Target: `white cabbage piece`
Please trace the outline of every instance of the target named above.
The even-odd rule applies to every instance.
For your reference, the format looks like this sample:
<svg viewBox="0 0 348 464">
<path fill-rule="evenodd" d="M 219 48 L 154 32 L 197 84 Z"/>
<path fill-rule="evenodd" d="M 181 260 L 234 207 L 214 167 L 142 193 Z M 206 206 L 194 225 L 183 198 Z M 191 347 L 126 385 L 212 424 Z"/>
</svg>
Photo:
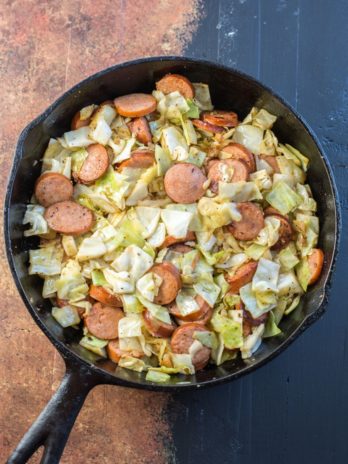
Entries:
<svg viewBox="0 0 348 464">
<path fill-rule="evenodd" d="M 61 246 L 60 246 L 55 242 L 48 245 L 42 247 L 36 250 L 29 250 L 29 260 L 30 264 L 29 269 L 29 275 L 38 274 L 42 276 L 52 276 L 60 274 L 62 268 L 63 250 Z"/>
<path fill-rule="evenodd" d="M 153 302 L 155 297 L 158 293 L 160 287 L 162 283 L 161 277 L 154 273 L 148 272 L 141 277 L 136 283 L 136 290 L 147 300 Z"/>
<path fill-rule="evenodd" d="M 174 367 L 178 369 L 178 372 L 180 372 L 184 374 L 193 374 L 195 373 L 195 369 L 192 363 L 192 359 L 190 355 L 191 354 L 181 354 L 173 353 L 171 357 Z"/>
<path fill-rule="evenodd" d="M 163 243 L 165 239 L 166 234 L 166 230 L 165 226 L 162 222 L 160 223 L 159 223 L 156 229 L 150 237 L 148 237 L 147 241 L 151 247 L 155 248 L 159 248 Z"/>
<path fill-rule="evenodd" d="M 303 155 L 300 151 L 288 144 L 282 145 L 284 144 L 279 144 L 279 148 L 278 148 L 281 153 L 283 153 L 286 158 L 293 161 L 297 166 L 301 166 L 304 172 L 305 171 L 306 172 L 308 167 L 309 161 L 309 159 Z"/>
<path fill-rule="evenodd" d="M 180 161 L 184 161 L 188 158 L 188 154 L 189 148 L 186 142 L 186 139 L 178 128 L 174 126 L 170 126 L 163 129 L 161 139 L 161 143 L 164 150 L 170 154 L 172 160 Z"/>
<path fill-rule="evenodd" d="M 106 146 L 112 134 L 112 131 L 110 126 L 112 122 L 116 115 L 115 108 L 110 105 L 104 105 L 100 106 L 93 116 L 89 126 L 90 126 L 91 130 L 89 136 L 91 138 L 96 142 Z"/>
<path fill-rule="evenodd" d="M 146 366 L 144 361 L 140 359 L 130 356 L 123 356 L 119 361 L 118 366 L 124 368 L 138 372 L 142 372 L 146 370 Z"/>
<path fill-rule="evenodd" d="M 116 153 L 117 150 L 115 146 L 112 146 L 111 141 L 110 139 L 109 141 L 109 145 L 113 148 L 115 155 L 115 157 L 113 161 L 113 164 L 122 162 L 123 161 L 130 158 L 131 156 L 131 151 L 136 141 L 135 137 L 130 137 L 126 142 L 123 148 L 120 152 Z"/>
<path fill-rule="evenodd" d="M 278 289 L 278 295 L 281 296 L 291 295 L 298 294 L 302 294 L 302 289 L 298 281 L 294 272 L 292 271 L 288 271 L 290 272 L 280 274 L 279 277 L 277 285 Z"/>
<path fill-rule="evenodd" d="M 172 160 L 168 153 L 158 144 L 156 144 L 155 147 L 155 155 L 157 167 L 157 175 L 160 176 L 164 176 L 164 175 L 171 166 L 172 164 Z"/>
<path fill-rule="evenodd" d="M 213 106 L 211 100 L 210 92 L 209 87 L 207 84 L 201 83 L 193 83 L 193 85 L 195 92 L 195 96 L 193 102 L 202 110 L 209 111 L 213 110 Z"/>
<path fill-rule="evenodd" d="M 260 150 L 261 144 L 263 137 L 263 130 L 257 127 L 247 124 L 241 124 L 236 127 L 233 136 L 233 142 L 239 143 L 243 145 L 250 151 L 255 154 L 260 155 Z"/>
<path fill-rule="evenodd" d="M 252 334 L 251 334 L 245 339 L 242 347 L 241 348 L 241 353 L 242 359 L 246 359 L 251 357 L 253 353 L 255 353 L 260 346 L 262 342 L 262 338 L 265 328 L 265 326 L 266 325 L 262 324 L 257 327 L 254 328 Z"/>
<path fill-rule="evenodd" d="M 184 316 L 186 316 L 195 312 L 199 309 L 199 306 L 195 298 L 196 298 L 197 294 L 190 288 L 182 288 L 178 293 L 176 297 L 176 305 L 179 310 L 180 313 Z"/>
<path fill-rule="evenodd" d="M 257 237 L 254 241 L 254 244 L 269 247 L 273 246 L 278 241 L 279 237 L 280 220 L 275 216 L 267 216 L 264 221 L 264 226 L 259 233 Z"/>
<path fill-rule="evenodd" d="M 119 320 L 118 327 L 118 335 L 120 339 L 134 337 L 138 337 L 142 335 L 142 324 L 141 317 L 137 314 L 129 314 Z"/>
<path fill-rule="evenodd" d="M 95 337 L 90 334 L 86 334 L 80 341 L 79 344 L 88 350 L 93 352 L 96 354 L 105 358 L 107 357 L 105 348 L 108 343 L 108 340 L 102 340 Z"/>
<path fill-rule="evenodd" d="M 122 294 L 121 297 L 123 304 L 123 310 L 125 314 L 134 313 L 140 313 L 144 310 L 142 305 L 136 296 L 137 295 L 131 294 Z"/>
<path fill-rule="evenodd" d="M 303 185 L 298 183 L 296 186 L 296 190 L 298 194 L 302 197 L 303 202 L 299 205 L 298 209 L 299 209 L 305 212 L 311 212 L 315 213 L 317 209 L 317 205 L 316 201 L 312 198 L 312 195 L 311 190 L 309 185 Z"/>
<path fill-rule="evenodd" d="M 296 246 L 300 253 L 302 257 L 307 256 L 311 253 L 312 249 L 317 245 L 319 232 L 319 221 L 318 217 L 300 213 L 297 213 L 293 222 L 294 226 L 298 233 L 296 242 Z"/>
<path fill-rule="evenodd" d="M 70 258 L 65 264 L 62 270 L 59 278 L 56 282 L 57 294 L 60 299 L 69 300 L 69 303 L 73 303 L 85 299 L 88 294 L 89 288 L 84 277 L 82 275 L 81 271 L 81 267 L 78 262 Z"/>
<path fill-rule="evenodd" d="M 106 253 L 107 249 L 101 237 L 95 236 L 90 236 L 92 237 L 87 237 L 83 239 L 79 247 L 77 255 L 77 259 L 80 261 L 85 261 L 103 256 Z"/>
<path fill-rule="evenodd" d="M 93 140 L 89 138 L 90 130 L 90 128 L 85 126 L 75 130 L 64 133 L 64 140 L 68 148 L 79 148 L 88 146 L 92 144 Z"/>
<path fill-rule="evenodd" d="M 269 174 L 266 169 L 260 169 L 249 175 L 250 181 L 254 183 L 260 191 L 270 190 L 272 187 L 272 180 Z"/>
<path fill-rule="evenodd" d="M 134 281 L 131 276 L 129 272 L 124 271 L 116 272 L 111 269 L 104 269 L 103 273 L 106 280 L 112 288 L 113 292 L 119 294 L 130 293 L 134 292 Z"/>
<path fill-rule="evenodd" d="M 185 98 L 177 91 L 172 92 L 166 95 L 161 92 L 155 91 L 153 93 L 155 97 L 158 101 L 157 109 L 160 114 L 164 118 L 171 120 L 176 120 L 180 119 L 181 115 L 188 112 L 190 108 Z"/>
<path fill-rule="evenodd" d="M 181 115 L 181 122 L 184 136 L 186 140 L 186 142 L 188 146 L 197 144 L 197 135 L 194 128 L 192 121 L 190 119 L 184 118 Z"/>
<path fill-rule="evenodd" d="M 236 204 L 232 202 L 224 202 L 220 203 L 218 197 L 212 198 L 202 197 L 198 202 L 198 210 L 202 217 L 204 227 L 205 231 L 212 231 L 223 226 L 229 224 L 233 220 L 237 221 L 241 220 L 241 215 L 238 209 Z"/>
<path fill-rule="evenodd" d="M 45 277 L 42 292 L 42 297 L 45 298 L 50 298 L 54 297 L 57 291 L 55 283 L 56 281 L 59 277 L 59 275 L 55 276 Z"/>
<path fill-rule="evenodd" d="M 243 124 L 251 124 L 264 130 L 269 129 L 271 129 L 277 118 L 276 116 L 270 113 L 266 110 L 262 108 L 260 109 L 256 107 L 253 107 L 250 112 L 246 117 L 243 122 Z"/>
<path fill-rule="evenodd" d="M 144 206 L 136 206 L 135 209 L 138 218 L 144 228 L 143 238 L 147 238 L 151 236 L 155 231 L 157 227 L 161 214 L 160 208 L 156 208 Z"/>
<path fill-rule="evenodd" d="M 63 248 L 65 253 L 68 257 L 72 257 L 76 256 L 78 250 L 76 245 L 75 238 L 72 236 L 67 235 L 63 235 L 61 240 Z"/>
<path fill-rule="evenodd" d="M 262 195 L 257 186 L 256 183 L 252 182 L 241 181 L 239 182 L 226 183 L 224 182 L 219 182 L 219 196 L 222 198 L 226 198 L 232 201 L 237 202 L 243 202 L 262 199 Z"/>
<path fill-rule="evenodd" d="M 156 304 L 151 302 L 143 297 L 141 294 L 137 293 L 137 297 L 139 300 L 143 305 L 151 314 L 154 318 L 159 320 L 167 324 L 171 324 L 171 321 L 169 313 L 167 307 Z"/>
<path fill-rule="evenodd" d="M 270 296 L 274 296 L 274 292 L 267 292 L 266 295 L 261 291 L 261 296 L 266 296 L 264 304 L 260 305 L 257 298 L 257 294 L 252 291 L 252 284 L 250 283 L 240 288 L 240 297 L 244 304 L 246 308 L 251 314 L 254 318 L 258 318 L 258 317 L 274 308 L 276 305 L 276 300 Z M 271 295 L 268 294 L 271 293 Z"/>
<path fill-rule="evenodd" d="M 49 230 L 47 223 L 43 216 L 45 211 L 44 207 L 39 205 L 27 204 L 26 211 L 23 220 L 23 225 L 30 224 L 31 228 L 24 231 L 24 236 L 28 237 L 29 236 L 37 235 L 46 234 Z"/>
<path fill-rule="evenodd" d="M 277 284 L 278 280 L 280 267 L 279 264 L 263 258 L 261 258 L 258 263 L 257 268 L 252 280 L 252 292 L 265 292 L 270 291 L 277 292 L 278 290 Z"/>
<path fill-rule="evenodd" d="M 113 261 L 112 266 L 114 268 L 119 272 L 123 271 L 129 273 L 134 282 L 135 282 L 151 268 L 153 264 L 153 257 L 151 256 L 136 245 L 130 245 Z"/>
<path fill-rule="evenodd" d="M 201 249 L 208 252 L 211 251 L 215 244 L 216 244 L 217 240 L 214 234 L 210 232 L 206 231 L 196 231 L 196 236 L 197 242 L 200 248 Z"/>
<path fill-rule="evenodd" d="M 210 307 L 214 306 L 219 296 L 220 292 L 220 286 L 216 285 L 211 276 L 210 275 L 211 279 L 205 278 L 200 278 L 197 282 L 193 287 L 197 294 L 201 296 L 207 303 Z"/>
<path fill-rule="evenodd" d="M 161 211 L 161 218 L 166 227 L 168 235 L 172 236 L 176 238 L 182 238 L 186 236 L 189 228 L 189 225 L 193 217 L 193 213 L 185 211 L 166 209 Z"/>
</svg>

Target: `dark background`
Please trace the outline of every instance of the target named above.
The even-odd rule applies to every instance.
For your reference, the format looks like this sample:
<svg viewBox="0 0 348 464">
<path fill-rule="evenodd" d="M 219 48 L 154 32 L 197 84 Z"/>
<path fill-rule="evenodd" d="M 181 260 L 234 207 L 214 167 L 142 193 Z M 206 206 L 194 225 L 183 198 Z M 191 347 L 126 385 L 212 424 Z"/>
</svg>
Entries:
<svg viewBox="0 0 348 464">
<path fill-rule="evenodd" d="M 343 230 L 338 261 L 326 314 L 279 357 L 253 374 L 229 384 L 204 391 L 176 395 L 170 409 L 173 419 L 177 464 L 234 463 L 242 464 L 285 463 L 348 463 L 348 373 L 347 332 L 348 328 L 347 238 L 344 232 L 348 205 L 348 164 L 347 160 L 348 78 L 347 42 L 348 34 L 348 2 L 344 0 L 263 0 L 205 1 L 206 15 L 186 52 L 188 56 L 210 59 L 239 69 L 257 78 L 285 98 L 304 118 L 317 134 L 333 168 L 340 195 L 343 221 Z"/>
</svg>

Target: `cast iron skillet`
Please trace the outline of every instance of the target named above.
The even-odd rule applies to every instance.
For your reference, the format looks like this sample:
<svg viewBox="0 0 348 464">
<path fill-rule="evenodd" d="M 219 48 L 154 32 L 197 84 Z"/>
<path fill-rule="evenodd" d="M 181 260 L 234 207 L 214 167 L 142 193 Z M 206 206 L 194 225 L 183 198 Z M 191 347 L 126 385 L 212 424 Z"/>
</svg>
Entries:
<svg viewBox="0 0 348 464">
<path fill-rule="evenodd" d="M 252 371 L 277 355 L 324 313 L 330 277 L 337 250 L 339 226 L 339 210 L 336 191 L 330 168 L 315 136 L 294 110 L 272 91 L 250 77 L 229 68 L 201 60 L 177 57 L 158 57 L 137 60 L 111 67 L 88 78 L 65 93 L 42 114 L 27 126 L 20 135 L 8 186 L 5 208 L 5 236 L 8 260 L 16 285 L 32 317 L 62 356 L 66 364 L 66 373 L 58 390 L 8 460 L 10 464 L 25 463 L 40 445 L 45 447 L 41 463 L 48 464 L 58 463 L 73 424 L 88 392 L 97 384 L 110 384 L 161 391 L 176 391 L 200 388 L 232 380 Z M 283 335 L 265 341 L 252 359 L 231 361 L 219 367 L 209 366 L 194 376 L 176 376 L 167 385 L 158 385 L 147 382 L 142 374 L 118 368 L 109 361 L 101 361 L 78 344 L 79 335 L 72 329 L 62 329 L 50 315 L 50 303 L 41 296 L 42 282 L 38 277 L 27 275 L 28 250 L 37 246 L 37 239 L 24 237 L 22 221 L 26 205 L 32 194 L 35 180 L 40 174 L 40 160 L 50 137 L 58 136 L 68 129 L 73 116 L 81 107 L 132 92 L 151 92 L 156 80 L 168 72 L 182 73 L 194 82 L 203 82 L 209 84 L 214 105 L 220 109 L 233 109 L 243 118 L 254 105 L 265 108 L 278 117 L 274 130 L 280 140 L 290 143 L 309 156 L 311 162 L 308 179 L 318 203 L 321 226 L 320 247 L 325 251 L 325 264 L 320 280 L 310 289 L 299 306 L 281 325 Z"/>
</svg>

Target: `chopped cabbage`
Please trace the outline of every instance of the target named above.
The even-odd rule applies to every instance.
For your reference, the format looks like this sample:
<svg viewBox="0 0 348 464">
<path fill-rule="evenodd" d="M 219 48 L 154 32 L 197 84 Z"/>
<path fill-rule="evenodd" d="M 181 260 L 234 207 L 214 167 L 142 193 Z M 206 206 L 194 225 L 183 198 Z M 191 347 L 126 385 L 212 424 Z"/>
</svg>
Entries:
<svg viewBox="0 0 348 464">
<path fill-rule="evenodd" d="M 262 195 L 257 186 L 254 182 L 249 182 L 242 181 L 238 182 L 227 183 L 223 182 L 219 182 L 219 197 L 226 198 L 235 202 L 243 202 L 262 199 Z"/>
<path fill-rule="evenodd" d="M 70 259 L 65 264 L 60 274 L 59 278 L 56 282 L 57 293 L 59 298 L 62 299 L 67 300 L 72 303 L 85 299 L 88 294 L 89 288 L 84 277 L 83 277 L 81 272 L 81 268 L 78 262 L 74 260 Z"/>
<path fill-rule="evenodd" d="M 144 206 L 134 207 L 139 220 L 144 228 L 145 233 L 143 235 L 144 238 L 148 238 L 153 234 L 157 227 L 161 214 L 160 208 L 156 208 Z"/>
<path fill-rule="evenodd" d="M 79 148 L 88 146 L 92 144 L 94 142 L 89 137 L 90 132 L 90 128 L 88 127 L 81 127 L 81 128 L 71 131 L 65 133 L 64 136 L 64 140 L 68 148 Z"/>
<path fill-rule="evenodd" d="M 179 291 L 176 297 L 176 305 L 179 311 L 182 316 L 186 316 L 196 312 L 199 308 L 199 306 L 195 298 L 196 297 L 196 293 L 191 289 L 186 289 L 184 288 Z"/>
<path fill-rule="evenodd" d="M 166 209 L 161 211 L 161 218 L 166 227 L 167 233 L 175 238 L 182 238 L 186 236 L 188 231 L 189 225 L 193 217 L 193 213 L 177 210 Z"/>
<path fill-rule="evenodd" d="M 178 128 L 174 126 L 170 126 L 163 129 L 162 134 L 161 141 L 163 148 L 166 152 L 170 154 L 172 160 L 181 161 L 185 161 L 188 156 L 188 152 L 189 148 L 186 142 L 185 138 Z"/>
<path fill-rule="evenodd" d="M 207 84 L 201 83 L 193 83 L 193 85 L 195 92 L 195 96 L 193 100 L 193 103 L 201 110 L 209 111 L 213 110 L 213 106 L 211 100 L 210 94 L 209 87 Z"/>
<path fill-rule="evenodd" d="M 54 243 L 47 246 L 44 246 L 39 249 L 29 251 L 29 260 L 30 264 L 29 269 L 29 275 L 38 274 L 42 276 L 54 276 L 61 273 L 62 266 L 63 252 L 62 248 Z"/>
<path fill-rule="evenodd" d="M 159 320 L 165 323 L 170 324 L 171 322 L 170 316 L 167 308 L 166 307 L 155 304 L 149 301 L 139 294 L 137 294 L 137 296 L 139 300 L 143 305 L 151 314 L 154 318 Z"/>
<path fill-rule="evenodd" d="M 68 305 L 67 306 L 61 307 L 53 307 L 52 310 L 52 315 L 61 326 L 65 328 L 67 327 L 74 326 L 80 323 L 80 318 L 78 312 L 75 308 Z"/>
<path fill-rule="evenodd" d="M 172 160 L 168 153 L 158 144 L 156 144 L 155 147 L 155 155 L 157 166 L 157 175 L 159 176 L 164 175 L 171 166 L 172 164 Z"/>
<path fill-rule="evenodd" d="M 246 117 L 243 122 L 243 124 L 249 124 L 251 123 L 252 125 L 264 130 L 269 129 L 271 129 L 277 118 L 276 116 L 270 113 L 266 110 L 262 108 L 262 109 L 256 108 L 258 107 L 253 107 L 250 112 Z"/>
<path fill-rule="evenodd" d="M 241 124 L 243 125 L 238 125 L 235 129 L 233 136 L 233 141 L 240 144 L 244 145 L 248 150 L 255 154 L 259 155 L 260 153 L 261 144 L 263 137 L 263 130 L 257 127 L 247 124 Z"/>
<path fill-rule="evenodd" d="M 127 293 L 132 293 L 134 290 L 134 280 L 129 272 L 124 271 L 116 272 L 110 269 L 105 269 L 103 272 L 105 278 L 108 283 L 112 288 L 114 293 L 118 293 L 122 294 Z"/>
<path fill-rule="evenodd" d="M 162 283 L 162 279 L 155 273 L 149 272 L 141 277 L 136 283 L 136 288 L 139 293 L 147 300 L 153 302 L 155 297 L 158 293 L 159 288 Z"/>
<path fill-rule="evenodd" d="M 170 375 L 166 374 L 166 373 L 154 370 L 151 370 L 149 369 L 146 375 L 145 380 L 149 381 L 150 382 L 161 383 L 165 383 L 169 381 L 170 379 Z"/>
<path fill-rule="evenodd" d="M 153 258 L 147 253 L 137 246 L 135 245 L 130 245 L 113 261 L 112 265 L 117 271 L 121 272 L 121 271 L 129 273 L 130 278 L 135 282 L 151 268 L 153 264 Z M 121 293 L 127 293 L 126 291 Z"/>
<path fill-rule="evenodd" d="M 160 247 L 163 243 L 165 239 L 166 231 L 165 225 L 163 223 L 159 223 L 155 231 L 153 233 L 147 240 L 148 244 L 154 248 L 156 248 Z"/>
<path fill-rule="evenodd" d="M 107 357 L 105 348 L 108 343 L 108 341 L 106 340 L 102 340 L 89 334 L 87 335 L 86 335 L 80 340 L 79 344 L 90 351 L 91 351 L 102 357 L 106 358 Z"/>
<path fill-rule="evenodd" d="M 145 362 L 143 360 L 130 356 L 122 356 L 118 364 L 118 366 L 124 368 L 138 372 L 142 372 L 147 369 L 146 368 Z"/>
<path fill-rule="evenodd" d="M 217 300 L 220 293 L 220 287 L 214 283 L 212 277 L 210 280 L 206 278 L 200 278 L 197 283 L 193 285 L 194 290 L 207 302 L 210 307 L 214 306 Z"/>
<path fill-rule="evenodd" d="M 30 236 L 46 234 L 49 230 L 47 223 L 43 216 L 45 209 L 43 206 L 37 205 L 27 204 L 26 210 L 23 221 L 23 225 L 30 224 L 31 228 L 24 231 L 24 236 L 28 237 Z"/>
<path fill-rule="evenodd" d="M 284 182 L 281 181 L 274 185 L 271 191 L 266 195 L 266 199 L 270 205 L 285 215 L 297 208 L 302 202 L 302 197 L 299 195 Z"/>
</svg>

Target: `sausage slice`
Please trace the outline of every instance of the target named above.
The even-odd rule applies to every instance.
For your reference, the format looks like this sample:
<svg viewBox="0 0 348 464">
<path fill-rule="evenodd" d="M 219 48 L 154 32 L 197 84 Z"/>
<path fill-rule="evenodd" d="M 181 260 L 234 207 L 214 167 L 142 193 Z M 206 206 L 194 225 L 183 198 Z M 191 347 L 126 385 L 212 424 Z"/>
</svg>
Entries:
<svg viewBox="0 0 348 464">
<path fill-rule="evenodd" d="M 194 87 L 190 81 L 185 77 L 181 75 L 175 74 L 166 74 L 163 78 L 156 82 L 156 89 L 166 94 L 177 91 L 185 98 L 189 99 L 193 99 L 195 95 Z"/>
<path fill-rule="evenodd" d="M 191 252 L 194 248 L 191 247 L 191 246 L 183 244 L 176 244 L 172 246 L 171 245 L 170 250 L 179 253 L 185 254 Z"/>
<path fill-rule="evenodd" d="M 215 110 L 215 111 L 203 113 L 203 121 L 207 122 L 213 125 L 224 127 L 233 127 L 237 126 L 239 122 L 238 119 L 238 115 L 234 112 L 229 111 Z"/>
<path fill-rule="evenodd" d="M 190 163 L 179 163 L 172 166 L 166 173 L 164 179 L 164 185 L 166 193 L 174 202 L 188 204 L 193 203 L 200 199 L 204 195 L 205 191 L 203 186 L 207 179 L 199 167 Z"/>
<path fill-rule="evenodd" d="M 275 156 L 270 156 L 262 155 L 263 154 L 259 155 L 260 159 L 261 159 L 267 162 L 271 167 L 275 173 L 280 173 L 280 169 L 276 158 Z"/>
<path fill-rule="evenodd" d="M 148 331 L 152 336 L 156 337 L 169 338 L 177 326 L 172 321 L 171 324 L 165 323 L 153 317 L 151 313 L 146 309 L 143 313 L 143 318 L 145 326 Z"/>
<path fill-rule="evenodd" d="M 123 305 L 121 298 L 117 295 L 111 293 L 105 288 L 101 286 L 93 285 L 93 283 L 90 287 L 89 292 L 90 297 L 108 306 L 118 307 L 122 307 Z"/>
<path fill-rule="evenodd" d="M 88 118 L 83 120 L 81 118 L 80 111 L 78 111 L 74 116 L 71 122 L 71 130 L 75 130 L 89 125 L 91 121 L 91 117 Z"/>
<path fill-rule="evenodd" d="M 226 277 L 227 282 L 230 284 L 229 291 L 232 293 L 238 293 L 241 287 L 242 287 L 251 281 L 257 269 L 258 263 L 254 261 L 249 262 L 244 264 L 239 267 L 236 272 L 232 275 L 227 274 Z"/>
<path fill-rule="evenodd" d="M 94 144 L 87 147 L 88 156 L 84 162 L 78 174 L 78 179 L 81 183 L 85 184 L 89 184 L 94 182 L 105 174 L 109 166 L 109 157 L 107 152 L 104 146 L 100 144 Z"/>
<path fill-rule="evenodd" d="M 154 152 L 151 150 L 144 150 L 138 151 L 133 152 L 130 158 L 120 163 L 117 170 L 121 171 L 125 168 L 149 168 L 154 164 L 155 160 Z"/>
<path fill-rule="evenodd" d="M 123 318 L 124 314 L 121 309 L 115 308 L 109 306 L 105 306 L 98 302 L 93 305 L 91 310 L 89 314 L 85 317 L 85 324 L 89 332 L 96 337 L 102 339 L 106 340 L 110 340 L 114 339 L 118 337 L 118 326 L 119 320 Z"/>
<path fill-rule="evenodd" d="M 279 220 L 280 222 L 280 226 L 278 231 L 279 235 L 279 239 L 278 240 L 271 248 L 273 250 L 279 251 L 280 250 L 288 245 L 291 240 L 293 240 L 294 232 L 290 222 L 286 217 L 282 215 L 277 213 L 278 214 L 267 214 L 267 217 L 272 216 Z"/>
<path fill-rule="evenodd" d="M 247 148 L 240 144 L 236 143 L 231 143 L 225 147 L 220 151 L 222 151 L 229 154 L 230 155 L 232 159 L 236 159 L 244 162 L 248 166 L 249 172 L 250 173 L 254 172 L 256 169 L 256 165 L 254 156 Z"/>
<path fill-rule="evenodd" d="M 232 235 L 238 240 L 252 240 L 257 237 L 259 233 L 264 226 L 264 219 L 263 214 L 259 207 L 254 204 L 250 202 L 237 203 L 237 207 L 242 217 L 240 221 L 233 221 L 227 226 Z"/>
<path fill-rule="evenodd" d="M 200 322 L 207 317 L 208 314 L 210 314 L 211 309 L 207 302 L 198 294 L 195 299 L 198 305 L 198 309 L 194 312 L 185 316 L 181 314 L 175 302 L 172 303 L 168 308 L 170 313 L 176 318 L 181 321 L 190 322 Z"/>
<path fill-rule="evenodd" d="M 199 119 L 193 119 L 192 121 L 193 125 L 199 129 L 207 132 L 216 133 L 220 133 L 224 132 L 224 128 L 220 127 L 221 126 L 214 125 L 206 121 L 203 121 Z"/>
<path fill-rule="evenodd" d="M 59 173 L 53 172 L 48 172 L 42 174 L 37 180 L 35 184 L 35 196 L 37 200 L 42 206 L 47 207 L 57 202 L 71 199 L 73 194 L 73 186 L 70 180 L 65 176 Z"/>
<path fill-rule="evenodd" d="M 62 201 L 49 206 L 46 210 L 44 214 L 45 219 L 51 229 L 62 234 L 73 235 L 80 235 L 86 233 L 92 228 L 94 219 L 93 212 L 89 209 L 73 201 Z"/>
<path fill-rule="evenodd" d="M 146 145 L 150 143 L 152 141 L 152 137 L 149 125 L 147 120 L 145 117 L 141 117 L 135 119 L 129 123 L 129 127 L 131 131 L 135 136 L 138 141 Z"/>
<path fill-rule="evenodd" d="M 211 180 L 210 187 L 209 187 L 212 192 L 217 193 L 218 191 L 218 185 L 219 181 L 232 182 L 247 181 L 249 177 L 249 171 L 247 165 L 242 161 L 234 159 L 228 159 L 224 160 L 220 160 L 212 161 L 208 164 L 208 176 Z M 226 172 L 228 177 L 225 179 Z"/>
<path fill-rule="evenodd" d="M 171 303 L 176 297 L 181 287 L 181 281 L 180 274 L 177 268 L 171 263 L 166 261 L 162 263 L 155 265 L 149 270 L 159 276 L 162 280 L 157 296 L 154 299 L 155 304 L 164 305 Z"/>
<path fill-rule="evenodd" d="M 144 116 L 152 112 L 156 109 L 157 105 L 156 99 L 152 95 L 148 94 L 140 93 L 135 93 L 119 97 L 114 100 L 114 104 L 118 113 L 123 116 L 128 117 L 139 117 Z"/>
<path fill-rule="evenodd" d="M 194 340 L 193 336 L 195 331 L 208 331 L 205 327 L 199 324 L 193 322 L 191 323 L 184 324 L 176 329 L 173 334 L 171 340 L 171 347 L 173 352 L 181 354 L 189 353 L 189 349 L 192 344 Z M 193 357 L 192 362 L 194 366 L 196 371 L 202 369 L 206 366 L 208 362 L 210 357 L 211 349 L 205 346 L 201 346 L 203 347 L 195 353 Z"/>
<path fill-rule="evenodd" d="M 324 254 L 322 250 L 318 248 L 314 249 L 313 249 L 312 253 L 309 255 L 308 259 L 308 263 L 310 271 L 310 276 L 309 285 L 310 285 L 316 282 L 320 276 L 322 270 L 324 259 Z"/>
<path fill-rule="evenodd" d="M 160 249 L 161 249 L 172 246 L 172 245 L 177 244 L 183 243 L 189 241 L 195 241 L 196 239 L 195 233 L 189 230 L 185 238 L 176 238 L 171 236 L 167 236 L 164 241 L 160 247 Z"/>
</svg>

